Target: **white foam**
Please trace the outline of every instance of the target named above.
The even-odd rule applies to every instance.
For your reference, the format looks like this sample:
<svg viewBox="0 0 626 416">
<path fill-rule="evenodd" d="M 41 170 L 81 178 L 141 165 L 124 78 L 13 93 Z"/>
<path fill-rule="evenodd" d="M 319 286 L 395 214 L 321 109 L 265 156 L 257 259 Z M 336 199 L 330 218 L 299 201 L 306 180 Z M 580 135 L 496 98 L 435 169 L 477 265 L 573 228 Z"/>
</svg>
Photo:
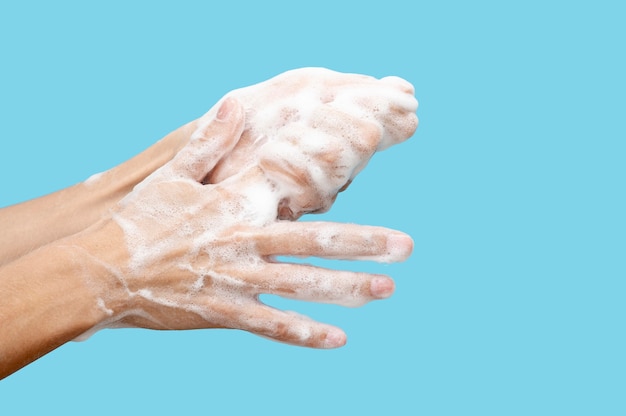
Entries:
<svg viewBox="0 0 626 416">
<path fill-rule="evenodd" d="M 85 185 L 89 186 L 93 186 L 97 184 L 102 178 L 105 172 L 100 172 L 92 175 L 83 182 Z"/>
<path fill-rule="evenodd" d="M 98 298 L 97 303 L 99 308 L 103 311 L 109 316 L 112 316 L 114 313 L 114 311 L 106 306 L 106 305 L 103 299 L 102 298 Z"/>
</svg>

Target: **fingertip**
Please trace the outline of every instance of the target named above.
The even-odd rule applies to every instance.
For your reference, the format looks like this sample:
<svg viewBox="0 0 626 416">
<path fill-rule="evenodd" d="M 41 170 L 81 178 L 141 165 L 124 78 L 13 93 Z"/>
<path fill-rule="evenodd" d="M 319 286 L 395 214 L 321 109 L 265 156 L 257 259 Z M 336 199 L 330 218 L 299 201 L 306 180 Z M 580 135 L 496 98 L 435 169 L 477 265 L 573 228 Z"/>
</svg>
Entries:
<svg viewBox="0 0 626 416">
<path fill-rule="evenodd" d="M 327 349 L 332 349 L 341 347 L 345 345 L 347 341 L 347 337 L 345 333 L 341 330 L 337 328 L 331 328 L 327 333 L 323 343 L 322 348 Z"/>
<path fill-rule="evenodd" d="M 415 93 L 415 89 L 413 85 L 408 81 L 400 77 L 396 76 L 388 76 L 381 78 L 381 81 L 395 86 L 401 91 L 412 95 Z"/>
<path fill-rule="evenodd" d="M 394 293 L 395 289 L 395 283 L 392 279 L 387 277 L 381 276 L 373 279 L 370 283 L 370 291 L 372 296 L 377 299 L 385 299 L 390 297 Z"/>
<path fill-rule="evenodd" d="M 419 118 L 416 113 L 413 113 L 412 124 L 410 127 L 409 131 L 410 133 L 410 137 L 414 135 L 419 125 Z"/>
<path fill-rule="evenodd" d="M 397 262 L 406 260 L 412 253 L 414 247 L 414 243 L 411 237 L 406 234 L 401 233 L 397 233 L 392 235 L 388 237 L 387 242 L 387 249 L 388 255 L 390 262 Z"/>
<path fill-rule="evenodd" d="M 198 127 L 191 136 L 191 141 L 207 139 L 214 135 L 218 129 L 223 129 L 222 124 L 230 124 L 236 126 L 240 123 L 244 125 L 244 112 L 242 104 L 234 97 L 228 96 L 224 98 L 208 112 L 199 119 Z"/>
<path fill-rule="evenodd" d="M 222 121 L 226 121 L 234 115 L 239 104 L 235 98 L 231 97 L 226 97 L 221 104 L 218 111 L 216 116 L 216 120 Z"/>
</svg>

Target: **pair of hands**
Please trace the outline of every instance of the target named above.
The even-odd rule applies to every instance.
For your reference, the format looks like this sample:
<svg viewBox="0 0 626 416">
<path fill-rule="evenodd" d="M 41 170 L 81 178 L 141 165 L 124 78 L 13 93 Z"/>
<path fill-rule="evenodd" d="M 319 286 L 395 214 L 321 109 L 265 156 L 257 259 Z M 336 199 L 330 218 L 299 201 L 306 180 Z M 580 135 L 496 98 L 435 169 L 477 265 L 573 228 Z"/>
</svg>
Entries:
<svg viewBox="0 0 626 416">
<path fill-rule="evenodd" d="M 94 328 L 127 326 L 160 329 L 237 328 L 287 343 L 318 348 L 332 348 L 344 345 L 347 337 L 341 329 L 262 304 L 257 297 L 261 294 L 273 294 L 295 299 L 355 306 L 392 295 L 394 283 L 388 276 L 329 270 L 307 265 L 276 262 L 275 256 L 291 256 L 393 262 L 406 259 L 412 251 L 412 239 L 403 233 L 378 227 L 316 222 L 290 222 L 304 213 L 325 211 L 376 151 L 411 137 L 417 124 L 412 87 L 397 78 L 380 80 L 316 69 L 290 72 L 260 85 L 233 92 L 200 120 L 190 142 L 175 157 L 140 183 L 100 222 L 63 243 L 86 267 L 85 283 L 92 289 L 104 319 Z"/>
</svg>

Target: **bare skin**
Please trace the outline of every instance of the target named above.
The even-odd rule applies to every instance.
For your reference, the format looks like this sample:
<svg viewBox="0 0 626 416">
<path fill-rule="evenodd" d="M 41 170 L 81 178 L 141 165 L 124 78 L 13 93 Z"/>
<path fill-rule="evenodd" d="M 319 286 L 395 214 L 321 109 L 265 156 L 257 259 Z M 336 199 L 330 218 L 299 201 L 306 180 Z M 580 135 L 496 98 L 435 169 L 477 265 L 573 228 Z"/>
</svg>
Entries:
<svg viewBox="0 0 626 416">
<path fill-rule="evenodd" d="M 139 183 L 157 169 L 173 158 L 185 145 L 196 128 L 197 119 L 174 131 L 152 146 L 130 160 L 115 167 L 103 174 L 96 187 L 81 183 L 35 199 L 0 209 L 0 225 L 3 235 L 0 239 L 0 267 L 46 244 L 83 230 L 100 219 Z"/>
<path fill-rule="evenodd" d="M 274 262 L 275 255 L 289 255 L 372 260 L 389 262 L 404 260 L 412 250 L 412 240 L 402 233 L 381 228 L 341 224 L 285 222 L 279 218 L 293 219 L 305 212 L 327 209 L 337 193 L 346 187 L 384 140 L 384 131 L 372 128 L 371 120 L 360 121 L 359 115 L 341 114 L 337 120 L 353 126 L 349 137 L 362 136 L 366 144 L 359 146 L 359 165 L 347 169 L 326 153 L 306 153 L 311 162 L 305 166 L 280 166 L 273 157 L 258 157 L 236 164 L 224 162 L 242 155 L 241 148 L 253 153 L 257 143 L 242 140 L 260 129 L 244 119 L 250 107 L 228 98 L 220 108 L 179 129 L 137 157 L 103 174 L 100 178 L 33 201 L 0 210 L 0 223 L 14 241 L 2 239 L 0 265 L 0 378 L 7 375 L 79 335 L 105 327 L 133 326 L 155 329 L 238 328 L 291 344 L 328 349 L 345 344 L 345 334 L 337 328 L 271 308 L 258 302 L 258 294 L 269 293 L 298 299 L 354 306 L 392 295 L 394 282 L 386 276 L 325 270 L 309 266 Z M 311 179 L 310 166 L 316 166 L 336 180 L 327 190 Z M 398 116 L 407 120 L 409 128 L 398 137 L 410 137 L 418 121 L 406 108 Z M 295 185 L 282 189 L 279 202 L 276 185 L 291 180 Z M 332 127 L 328 138 L 347 139 Z M 193 131 L 196 138 L 186 145 Z M 50 216 L 36 216 L 47 211 Z"/>
</svg>

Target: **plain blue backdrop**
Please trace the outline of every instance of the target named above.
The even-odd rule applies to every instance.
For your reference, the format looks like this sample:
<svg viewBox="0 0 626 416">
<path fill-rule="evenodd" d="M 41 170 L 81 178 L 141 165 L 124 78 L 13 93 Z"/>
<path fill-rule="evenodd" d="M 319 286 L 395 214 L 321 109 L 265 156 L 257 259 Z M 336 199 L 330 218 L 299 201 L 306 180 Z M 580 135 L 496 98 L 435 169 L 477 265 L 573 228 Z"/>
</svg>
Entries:
<svg viewBox="0 0 626 416">
<path fill-rule="evenodd" d="M 155 332 L 140 330 L 106 330 L 81 343 L 70 343 L 0 382 L 1 415 L 46 414 L 220 414 L 552 415 L 626 415 L 625 304 L 626 292 L 625 155 L 625 13 L 618 1 L 475 1 L 388 2 L 379 2 L 139 2 L 0 2 L 0 207 L 61 189 L 124 161 L 175 128 L 202 114 L 229 90 L 258 82 L 289 69 L 311 65 L 378 76 L 398 75 L 415 84 L 420 125 L 413 139 L 379 154 L 323 219 L 386 226 L 409 232 L 415 240 L 415 254 L 403 264 L 319 262 L 324 265 L 391 274 L 398 282 L 393 298 L 356 309 L 268 299 L 274 305 L 290 308 L 346 329 L 349 345 L 334 351 L 299 349 L 234 331 Z"/>
</svg>

